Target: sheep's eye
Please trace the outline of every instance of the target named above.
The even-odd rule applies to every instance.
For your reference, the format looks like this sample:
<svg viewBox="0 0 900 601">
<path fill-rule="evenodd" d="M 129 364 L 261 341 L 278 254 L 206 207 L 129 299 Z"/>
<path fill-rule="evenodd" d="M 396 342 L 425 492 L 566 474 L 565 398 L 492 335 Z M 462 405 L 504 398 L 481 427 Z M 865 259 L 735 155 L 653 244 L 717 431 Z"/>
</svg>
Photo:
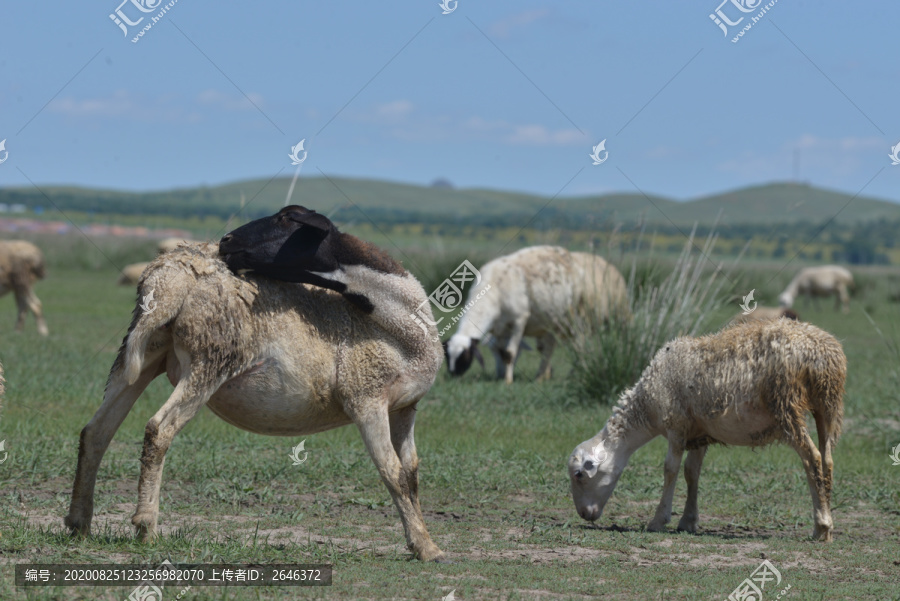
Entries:
<svg viewBox="0 0 900 601">
<path fill-rule="evenodd" d="M 589 471 L 590 470 L 594 468 L 594 464 L 592 461 L 588 460 L 589 461 L 586 461 L 584 465 L 584 469 Z"/>
</svg>

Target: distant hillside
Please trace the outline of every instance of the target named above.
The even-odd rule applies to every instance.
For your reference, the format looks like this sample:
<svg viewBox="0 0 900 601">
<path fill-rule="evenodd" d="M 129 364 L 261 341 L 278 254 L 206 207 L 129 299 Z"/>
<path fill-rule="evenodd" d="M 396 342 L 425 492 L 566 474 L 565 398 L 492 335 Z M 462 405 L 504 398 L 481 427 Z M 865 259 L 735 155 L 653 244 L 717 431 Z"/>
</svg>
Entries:
<svg viewBox="0 0 900 601">
<path fill-rule="evenodd" d="M 650 224 L 688 226 L 696 222 L 709 226 L 723 210 L 723 226 L 754 225 L 822 224 L 837 213 L 836 221 L 844 226 L 881 219 L 900 220 L 900 204 L 867 197 L 853 197 L 840 192 L 791 183 L 776 183 L 750 187 L 688 201 L 623 193 L 596 196 L 555 198 L 495 190 L 430 187 L 362 179 L 312 177 L 299 180 L 291 200 L 343 220 L 371 219 L 377 222 L 499 226 L 524 225 L 545 207 L 531 225 L 545 227 L 591 228 L 615 223 L 632 224 L 641 219 Z M 242 192 L 246 201 L 244 217 L 253 218 L 274 212 L 283 204 L 291 178 L 268 180 L 248 180 L 217 186 L 144 193 L 59 186 L 42 187 L 40 192 L 32 188 L 0 188 L 0 203 L 25 205 L 31 209 L 77 211 L 125 215 L 169 215 L 180 217 L 213 215 L 226 218 L 240 210 Z"/>
</svg>

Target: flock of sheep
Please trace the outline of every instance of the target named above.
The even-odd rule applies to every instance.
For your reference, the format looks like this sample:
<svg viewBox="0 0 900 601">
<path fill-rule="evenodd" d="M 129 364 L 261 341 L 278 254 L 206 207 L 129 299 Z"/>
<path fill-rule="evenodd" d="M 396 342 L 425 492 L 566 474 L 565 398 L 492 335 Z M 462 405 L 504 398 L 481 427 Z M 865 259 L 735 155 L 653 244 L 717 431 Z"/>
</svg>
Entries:
<svg viewBox="0 0 900 601">
<path fill-rule="evenodd" d="M 102 405 L 81 433 L 76 475 L 66 525 L 74 534 L 90 534 L 95 484 L 100 462 L 117 429 L 150 382 L 165 372 L 175 390 L 146 425 L 141 461 L 138 502 L 132 522 L 142 540 L 156 536 L 163 463 L 172 439 L 204 405 L 230 424 L 262 435 L 301 436 L 355 423 L 400 515 L 409 549 L 421 560 L 441 560 L 445 556 L 428 534 L 418 499 L 418 461 L 413 434 L 416 404 L 431 388 L 446 354 L 449 371 L 459 376 L 479 356 L 478 343 L 486 338 L 497 361 L 497 377 L 512 383 L 514 365 L 525 336 L 536 336 L 542 357 L 538 377 L 550 377 L 550 359 L 566 318 L 574 313 L 628 317 L 626 283 L 616 268 L 594 255 L 545 246 L 527 248 L 483 265 L 481 283 L 469 292 L 479 299 L 460 321 L 457 333 L 441 348 L 434 323 L 422 329 L 410 320 L 414 309 L 428 303 L 428 294 L 414 277 L 380 248 L 340 231 L 324 215 L 292 205 L 271 216 L 248 223 L 213 243 L 182 242 L 142 267 L 133 319 L 109 374 Z M 791 445 L 801 457 L 812 495 L 816 539 L 831 541 L 832 450 L 841 430 L 846 362 L 840 343 L 831 335 L 798 319 L 789 308 L 798 295 L 835 295 L 845 311 L 853 276 L 840 267 L 802 269 L 781 296 L 781 309 L 756 308 L 754 319 L 733 324 L 712 336 L 674 339 L 659 350 L 634 387 L 624 392 L 603 430 L 575 448 L 568 461 L 571 490 L 578 514 L 589 521 L 598 519 L 632 453 L 658 435 L 668 439 L 663 496 L 648 529 L 661 531 L 670 519 L 675 483 L 684 451 L 688 498 L 678 529 L 694 532 L 698 527 L 697 490 L 702 461 L 709 445 L 718 443 L 756 447 L 778 441 Z M 30 287 L 45 272 L 39 250 L 28 242 L 0 242 L 0 292 L 15 290 L 21 327 L 26 308 L 34 311 L 42 334 L 47 334 L 39 302 Z M 806 413 L 813 414 L 819 439 L 817 448 L 806 427 Z M 151 293 L 156 303 L 150 311 L 140 300 Z"/>
</svg>

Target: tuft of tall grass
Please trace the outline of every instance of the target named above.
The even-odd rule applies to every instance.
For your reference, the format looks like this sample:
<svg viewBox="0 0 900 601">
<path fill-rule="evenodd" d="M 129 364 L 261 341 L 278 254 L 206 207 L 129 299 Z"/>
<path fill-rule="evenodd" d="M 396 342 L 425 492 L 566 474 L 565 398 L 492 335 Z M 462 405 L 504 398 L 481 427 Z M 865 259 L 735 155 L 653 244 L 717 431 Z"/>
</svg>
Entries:
<svg viewBox="0 0 900 601">
<path fill-rule="evenodd" d="M 568 379 L 571 399 L 582 402 L 596 400 L 606 404 L 613 402 L 622 390 L 635 383 L 658 349 L 667 341 L 680 336 L 695 335 L 705 330 L 712 314 L 728 300 L 722 289 L 730 279 L 721 263 L 708 267 L 710 253 L 716 242 L 715 232 L 711 231 L 698 253 L 694 243 L 695 229 L 686 242 L 671 272 L 660 279 L 658 269 L 651 261 L 639 263 L 637 257 L 633 259 L 627 283 L 628 311 L 607 320 L 600 320 L 594 314 L 572 315 L 566 327 L 569 333 L 568 348 L 572 356 L 573 367 Z M 729 271 L 737 264 L 740 255 Z"/>
</svg>

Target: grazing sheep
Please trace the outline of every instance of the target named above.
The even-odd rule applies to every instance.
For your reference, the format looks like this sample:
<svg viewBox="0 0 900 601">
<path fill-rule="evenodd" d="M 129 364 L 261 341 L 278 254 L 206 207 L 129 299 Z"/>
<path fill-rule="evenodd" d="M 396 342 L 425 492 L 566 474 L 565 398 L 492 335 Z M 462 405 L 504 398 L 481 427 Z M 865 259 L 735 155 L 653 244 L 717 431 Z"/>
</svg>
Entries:
<svg viewBox="0 0 900 601">
<path fill-rule="evenodd" d="M 523 336 L 536 336 L 542 359 L 538 372 L 538 380 L 551 377 L 550 361 L 558 335 L 563 335 L 573 313 L 595 312 L 603 320 L 626 310 L 626 285 L 619 271 L 600 257 L 588 253 L 570 252 L 560 247 L 548 246 L 533 246 L 490 261 L 480 269 L 482 280 L 470 290 L 469 300 L 479 299 L 461 318 L 457 331 L 446 343 L 448 369 L 452 375 L 461 375 L 470 367 L 473 358 L 481 360 L 477 346 L 484 335 L 492 334 L 490 347 L 496 359 L 497 376 L 512 384 L 514 367 Z M 482 289 L 488 286 L 488 294 L 482 295 Z"/>
<path fill-rule="evenodd" d="M 730 321 L 730 325 L 757 321 L 761 321 L 778 319 L 782 317 L 792 320 L 799 321 L 799 315 L 791 309 L 785 308 L 767 307 L 759 306 L 749 314 L 739 313 Z"/>
<path fill-rule="evenodd" d="M 849 313 L 849 295 L 848 288 L 854 288 L 854 282 L 852 274 L 845 268 L 834 265 L 802 268 L 779 297 L 779 301 L 782 307 L 791 308 L 797 297 L 802 294 L 815 300 L 819 297 L 835 295 L 835 311 L 841 306 L 844 313 Z"/>
<path fill-rule="evenodd" d="M 42 304 L 32 289 L 35 281 L 45 278 L 45 264 L 43 255 L 39 248 L 30 242 L 19 240 L 0 241 L 0 297 L 11 290 L 14 292 L 18 310 L 16 329 L 21 332 L 24 328 L 27 310 L 31 310 L 35 317 L 39 334 L 43 336 L 48 336 L 48 329 L 42 311 Z"/>
<path fill-rule="evenodd" d="M 171 237 L 160 240 L 158 244 L 158 253 L 161 254 L 171 251 L 181 245 L 187 244 L 188 245 L 199 244 L 199 241 L 194 240 L 187 238 Z"/>
<path fill-rule="evenodd" d="M 221 242 L 180 247 L 155 259 L 139 281 L 139 299 L 129 331 L 112 366 L 101 407 L 81 433 L 78 464 L 67 525 L 74 533 L 89 534 L 93 510 L 93 491 L 99 465 L 110 440 L 143 390 L 157 376 L 165 372 L 176 389 L 147 424 L 142 455 L 137 508 L 132 521 L 144 541 L 156 535 L 163 461 L 173 438 L 204 405 L 230 424 L 260 434 L 298 437 L 354 423 L 399 511 L 409 548 L 422 560 L 439 560 L 443 554 L 428 535 L 418 498 L 418 461 L 413 434 L 416 404 L 431 387 L 443 358 L 433 325 L 427 333 L 410 323 L 409 315 L 428 298 L 420 283 L 382 250 L 347 234 L 340 233 L 326 217 L 298 206 L 287 206 L 274 216 L 253 221 L 224 236 Z M 237 278 L 231 270 L 256 272 Z M 300 283 L 275 281 L 263 275 Z"/>
<path fill-rule="evenodd" d="M 144 262 L 127 265 L 121 272 L 117 284 L 122 285 L 134 286 L 138 283 L 143 272 L 151 264 L 148 262 Z"/>
<path fill-rule="evenodd" d="M 660 434 L 670 442 L 664 466 L 665 482 L 661 501 L 647 530 L 662 531 L 670 519 L 675 485 L 684 449 L 689 451 L 684 472 L 688 487 L 687 502 L 677 529 L 695 532 L 698 524 L 697 492 L 700 470 L 708 445 L 716 443 L 756 447 L 779 441 L 792 445 L 802 459 L 813 501 L 815 527 L 813 538 L 830 542 L 833 524 L 830 509 L 833 470 L 832 449 L 841 431 L 846 360 L 840 343 L 831 335 L 807 323 L 782 319 L 739 324 L 712 335 L 696 338 L 685 337 L 670 341 L 658 352 L 635 386 L 623 393 L 604 429 L 591 439 L 577 446 L 568 461 L 572 495 L 579 515 L 590 522 L 599 518 L 633 452 Z M 814 416 L 820 448 L 812 442 L 806 423 L 806 412 Z"/>
</svg>

